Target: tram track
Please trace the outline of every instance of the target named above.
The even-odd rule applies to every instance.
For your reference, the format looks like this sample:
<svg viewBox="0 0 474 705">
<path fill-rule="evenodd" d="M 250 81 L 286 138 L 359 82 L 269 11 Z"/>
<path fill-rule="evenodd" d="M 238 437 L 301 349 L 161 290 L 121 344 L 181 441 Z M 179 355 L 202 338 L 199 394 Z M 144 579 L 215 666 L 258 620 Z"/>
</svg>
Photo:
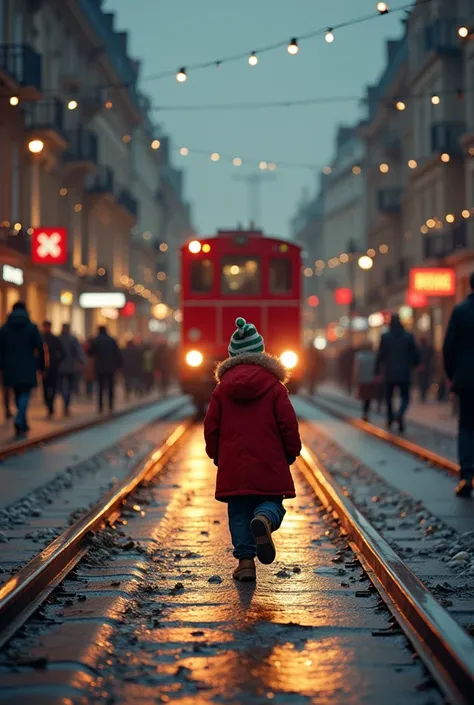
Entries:
<svg viewBox="0 0 474 705">
<path fill-rule="evenodd" d="M 304 444 L 298 467 L 327 511 L 335 516 L 347 534 L 348 541 L 368 573 L 370 579 L 396 618 L 401 628 L 420 656 L 431 675 L 452 703 L 471 703 L 474 690 L 474 642 L 437 600 L 349 498 L 335 479 L 308 447 Z"/>
<path fill-rule="evenodd" d="M 452 703 L 468 705 L 471 701 L 474 690 L 474 643 L 465 632 L 454 620 L 346 495 L 343 489 L 305 443 L 297 468 L 328 514 L 337 520 L 341 533 L 355 555 L 353 563 L 361 566 L 421 658 L 434 680 Z M 5 584 L 0 589 L 0 646 L 4 646 L 72 570 L 91 548 L 89 538 L 105 527 L 113 527 L 120 515 L 125 502 L 133 497 L 133 492 L 141 485 L 147 484 L 160 474 L 179 448 L 185 444 L 189 431 L 196 428 L 195 420 L 190 418 L 181 423 L 162 444 L 134 467 L 131 473 L 106 494 L 88 513 L 66 530 Z M 394 632 L 387 628 L 387 637 Z"/>
<path fill-rule="evenodd" d="M 69 527 L 22 568 L 9 580 L 0 587 L 0 648 L 13 636 L 29 617 L 46 599 L 88 551 L 88 538 L 103 527 L 112 525 L 120 515 L 122 505 L 138 486 L 149 481 L 162 470 L 171 452 L 183 438 L 192 426 L 192 420 L 180 424 L 160 446 L 151 452 L 145 460 L 139 461 L 130 473 L 98 501 L 85 515 Z"/>
<path fill-rule="evenodd" d="M 335 400 L 324 397 L 314 397 L 307 395 L 301 395 L 302 399 L 313 406 L 322 410 L 330 414 L 340 420 L 362 431 L 367 434 L 402 450 L 422 460 L 435 467 L 445 471 L 455 477 L 459 477 L 459 465 L 452 460 L 434 451 L 420 445 L 399 435 L 397 435 L 376 425 L 353 416 L 342 410 L 339 402 Z"/>
</svg>

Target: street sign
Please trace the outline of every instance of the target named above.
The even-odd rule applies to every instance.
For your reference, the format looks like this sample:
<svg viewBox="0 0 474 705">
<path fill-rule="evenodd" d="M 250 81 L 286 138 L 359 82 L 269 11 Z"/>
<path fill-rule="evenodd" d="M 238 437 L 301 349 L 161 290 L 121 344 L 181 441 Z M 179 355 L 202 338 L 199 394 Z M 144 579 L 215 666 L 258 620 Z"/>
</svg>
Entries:
<svg viewBox="0 0 474 705">
<path fill-rule="evenodd" d="M 410 270 L 410 291 L 432 297 L 449 296 L 454 296 L 456 289 L 456 277 L 454 269 L 433 267 L 435 268 L 415 268 Z"/>
<path fill-rule="evenodd" d="M 32 260 L 35 264 L 48 265 L 62 265 L 67 263 L 68 249 L 68 232 L 66 228 L 58 227 L 60 228 L 37 228 L 33 230 L 32 239 Z"/>
</svg>

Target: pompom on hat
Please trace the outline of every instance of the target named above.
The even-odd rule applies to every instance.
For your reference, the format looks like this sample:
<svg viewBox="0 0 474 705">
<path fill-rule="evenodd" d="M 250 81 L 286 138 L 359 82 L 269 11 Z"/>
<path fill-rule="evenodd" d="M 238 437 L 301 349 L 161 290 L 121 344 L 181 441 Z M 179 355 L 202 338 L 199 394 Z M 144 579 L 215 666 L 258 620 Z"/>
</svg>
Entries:
<svg viewBox="0 0 474 705">
<path fill-rule="evenodd" d="M 244 318 L 238 317 L 235 322 L 237 327 L 231 338 L 228 348 L 228 352 L 231 357 L 243 354 L 254 353 L 256 354 L 265 352 L 264 340 L 252 323 L 247 323 Z"/>
</svg>

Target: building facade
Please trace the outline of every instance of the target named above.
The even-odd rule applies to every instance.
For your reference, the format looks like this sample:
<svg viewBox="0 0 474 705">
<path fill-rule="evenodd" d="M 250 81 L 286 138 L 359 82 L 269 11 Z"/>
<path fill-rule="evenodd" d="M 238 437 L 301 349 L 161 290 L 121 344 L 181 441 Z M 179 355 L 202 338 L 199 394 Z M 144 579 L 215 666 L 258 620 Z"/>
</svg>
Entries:
<svg viewBox="0 0 474 705">
<path fill-rule="evenodd" d="M 162 296 L 156 261 L 165 248 L 164 209 L 160 196 L 162 175 L 169 165 L 160 155 L 161 130 L 151 122 L 149 101 L 137 89 L 140 65 L 128 55 L 127 33 L 116 30 L 113 14 L 103 11 L 101 0 L 60 1 L 0 0 L 0 222 L 1 226 L 0 263 L 23 271 L 23 285 L 0 281 L 0 313 L 3 319 L 16 298 L 25 298 L 34 320 L 50 317 L 56 331 L 64 321 L 71 322 L 76 333 L 83 338 L 93 333 L 98 324 L 106 322 L 121 339 L 129 333 L 130 321 L 107 319 L 101 309 L 83 310 L 78 303 L 81 292 L 123 291 L 130 300 L 143 299 L 151 314 L 151 305 Z M 69 238 L 66 264 L 32 264 L 32 232 L 39 228 L 64 228 Z M 140 234 L 150 249 L 151 281 L 135 279 L 131 270 L 131 250 L 136 234 Z"/>
</svg>

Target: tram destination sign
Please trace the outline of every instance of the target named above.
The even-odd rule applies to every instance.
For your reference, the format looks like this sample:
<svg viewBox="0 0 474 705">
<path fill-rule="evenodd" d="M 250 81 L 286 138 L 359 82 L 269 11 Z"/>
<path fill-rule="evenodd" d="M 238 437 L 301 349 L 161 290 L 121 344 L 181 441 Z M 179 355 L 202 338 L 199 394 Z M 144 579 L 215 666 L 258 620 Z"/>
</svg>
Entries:
<svg viewBox="0 0 474 705">
<path fill-rule="evenodd" d="M 414 268 L 410 270 L 410 291 L 419 294 L 423 294 L 429 297 L 439 297 L 454 296 L 456 291 L 456 278 L 454 269 L 450 268 Z"/>
</svg>

